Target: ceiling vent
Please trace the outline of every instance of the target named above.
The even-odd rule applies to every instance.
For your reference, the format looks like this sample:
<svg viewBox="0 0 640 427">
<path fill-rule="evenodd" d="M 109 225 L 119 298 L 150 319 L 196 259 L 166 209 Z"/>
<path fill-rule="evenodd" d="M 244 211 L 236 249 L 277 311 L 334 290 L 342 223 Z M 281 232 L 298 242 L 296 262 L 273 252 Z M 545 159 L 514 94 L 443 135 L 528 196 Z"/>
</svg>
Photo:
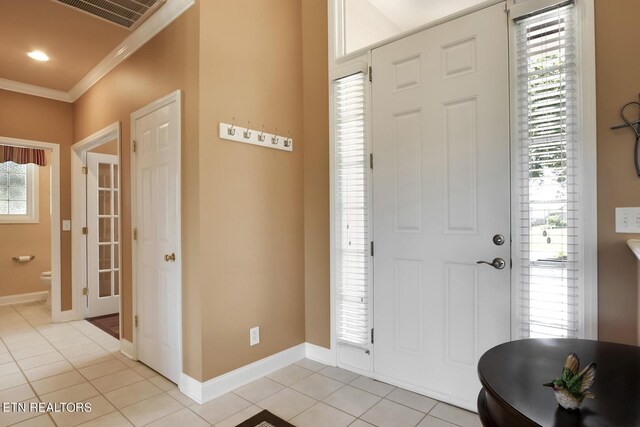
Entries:
<svg viewBox="0 0 640 427">
<path fill-rule="evenodd" d="M 167 0 L 54 0 L 54 1 L 84 12 L 98 18 L 108 21 L 126 29 L 133 30 L 157 10 Z"/>
</svg>

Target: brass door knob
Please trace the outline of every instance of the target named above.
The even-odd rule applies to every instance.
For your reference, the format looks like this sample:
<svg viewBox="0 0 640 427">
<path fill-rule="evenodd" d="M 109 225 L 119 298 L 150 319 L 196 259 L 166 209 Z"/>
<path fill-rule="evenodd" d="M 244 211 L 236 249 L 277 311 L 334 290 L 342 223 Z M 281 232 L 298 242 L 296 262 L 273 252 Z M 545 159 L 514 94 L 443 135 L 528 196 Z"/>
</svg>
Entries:
<svg viewBox="0 0 640 427">
<path fill-rule="evenodd" d="M 175 253 L 170 253 L 172 254 L 165 254 L 164 258 L 165 262 L 175 262 L 176 258 Z"/>
</svg>

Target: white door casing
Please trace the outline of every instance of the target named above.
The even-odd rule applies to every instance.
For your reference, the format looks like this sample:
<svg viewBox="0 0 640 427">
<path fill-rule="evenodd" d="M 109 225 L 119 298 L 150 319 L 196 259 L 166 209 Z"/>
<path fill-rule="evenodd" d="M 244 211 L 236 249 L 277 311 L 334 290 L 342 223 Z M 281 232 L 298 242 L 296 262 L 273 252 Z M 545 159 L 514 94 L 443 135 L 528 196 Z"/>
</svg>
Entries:
<svg viewBox="0 0 640 427">
<path fill-rule="evenodd" d="M 180 92 L 178 91 L 132 114 L 132 135 L 136 149 L 133 168 L 134 184 L 133 202 L 135 213 L 133 217 L 137 237 L 134 241 L 134 288 L 137 321 L 136 334 L 137 358 L 170 380 L 177 383 L 181 372 L 181 276 L 180 224 L 180 151 L 181 147 Z"/>
<path fill-rule="evenodd" d="M 510 242 L 509 104 L 507 22 L 504 5 L 499 4 L 437 26 L 373 50 L 372 131 L 375 164 L 373 172 L 374 234 L 375 242 L 374 274 L 375 376 L 473 410 L 480 387 L 476 372 L 477 361 L 484 351 L 510 339 Z M 475 262 L 492 260 L 499 257 L 505 260 L 507 267 L 501 270 Z M 492 240 L 497 233 L 507 241 L 499 247 Z"/>
<path fill-rule="evenodd" d="M 119 175 L 118 156 L 90 152 L 86 154 L 87 164 L 87 217 L 87 282 L 88 288 L 86 317 L 95 317 L 119 312 L 120 300 L 120 257 L 121 239 L 119 233 Z"/>
</svg>

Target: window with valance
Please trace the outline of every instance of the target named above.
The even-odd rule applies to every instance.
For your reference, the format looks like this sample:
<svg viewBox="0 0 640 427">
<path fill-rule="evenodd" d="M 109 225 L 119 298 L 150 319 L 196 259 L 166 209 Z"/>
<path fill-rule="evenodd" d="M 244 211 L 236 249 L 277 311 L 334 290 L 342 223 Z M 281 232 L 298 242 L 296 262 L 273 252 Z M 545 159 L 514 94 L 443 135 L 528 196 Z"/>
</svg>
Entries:
<svg viewBox="0 0 640 427">
<path fill-rule="evenodd" d="M 4 145 L 0 145 L 0 223 L 33 223 L 38 222 L 38 166 L 47 166 L 45 150 Z"/>
</svg>

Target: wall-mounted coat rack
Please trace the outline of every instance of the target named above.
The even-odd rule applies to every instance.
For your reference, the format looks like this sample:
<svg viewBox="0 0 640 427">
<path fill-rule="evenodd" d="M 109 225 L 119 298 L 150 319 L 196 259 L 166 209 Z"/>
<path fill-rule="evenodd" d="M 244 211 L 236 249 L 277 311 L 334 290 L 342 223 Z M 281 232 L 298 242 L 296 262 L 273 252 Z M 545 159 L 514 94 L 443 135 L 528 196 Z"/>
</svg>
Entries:
<svg viewBox="0 0 640 427">
<path fill-rule="evenodd" d="M 293 151 L 293 139 L 290 137 L 281 136 L 276 134 L 264 133 L 264 126 L 262 130 L 255 130 L 250 128 L 248 123 L 247 127 L 239 127 L 234 124 L 220 123 L 219 136 L 223 139 L 271 148 L 287 151 Z"/>
<path fill-rule="evenodd" d="M 638 106 L 640 109 L 640 94 L 639 97 L 639 102 L 630 102 L 626 104 L 622 107 L 620 112 L 620 116 L 625 123 L 611 127 L 612 130 L 625 128 L 630 127 L 634 131 L 635 135 L 634 160 L 636 171 L 638 176 L 640 177 L 640 159 L 638 158 L 639 154 L 640 136 L 640 119 L 633 121 L 628 118 L 625 113 L 628 108 L 634 106 Z"/>
</svg>

